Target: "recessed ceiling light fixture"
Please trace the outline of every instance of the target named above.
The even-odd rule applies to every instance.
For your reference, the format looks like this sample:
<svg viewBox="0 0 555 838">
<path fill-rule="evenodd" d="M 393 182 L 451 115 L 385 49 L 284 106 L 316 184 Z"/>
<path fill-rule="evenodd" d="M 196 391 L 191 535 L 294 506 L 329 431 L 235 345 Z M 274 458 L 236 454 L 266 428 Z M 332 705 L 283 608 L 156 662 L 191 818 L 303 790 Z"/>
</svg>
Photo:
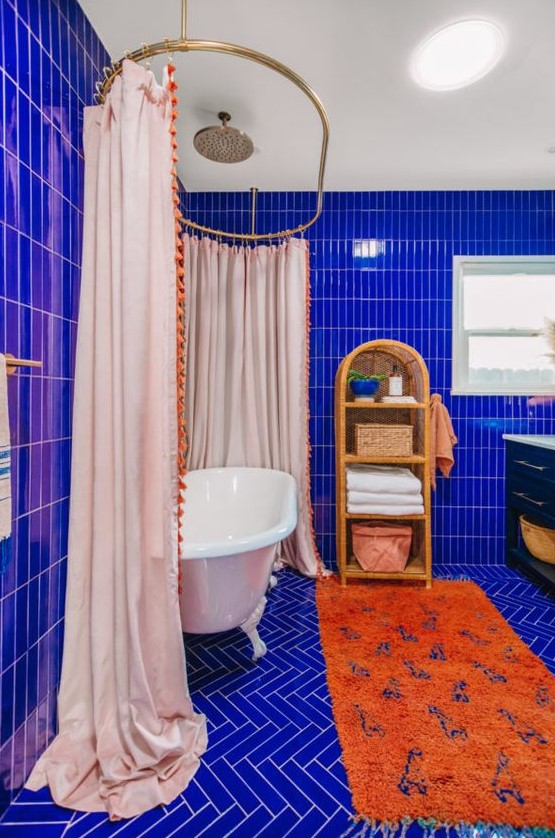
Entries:
<svg viewBox="0 0 555 838">
<path fill-rule="evenodd" d="M 501 57 L 504 45 L 503 35 L 498 26 L 487 20 L 467 20 L 451 24 L 434 33 L 419 46 L 414 55 L 412 63 L 412 73 L 415 80 L 421 86 L 431 90 L 442 91 L 458 89 L 476 82 L 492 70 Z"/>
</svg>

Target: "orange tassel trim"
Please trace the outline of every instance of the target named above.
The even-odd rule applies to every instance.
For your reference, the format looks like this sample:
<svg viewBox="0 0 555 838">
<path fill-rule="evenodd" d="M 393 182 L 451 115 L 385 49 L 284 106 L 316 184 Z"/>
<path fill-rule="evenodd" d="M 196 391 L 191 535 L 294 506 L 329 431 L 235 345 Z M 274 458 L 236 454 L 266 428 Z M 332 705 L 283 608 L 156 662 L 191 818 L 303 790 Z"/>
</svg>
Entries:
<svg viewBox="0 0 555 838">
<path fill-rule="evenodd" d="M 309 427 L 310 414 L 309 399 L 310 353 L 310 323 L 311 301 L 310 276 L 310 255 L 309 248 L 307 245 L 306 252 L 306 272 L 305 293 L 306 297 L 305 320 L 306 327 L 305 332 L 305 383 L 306 405 L 306 431 L 307 449 L 306 472 L 306 499 L 311 539 L 313 550 L 317 560 L 317 578 L 324 578 L 324 567 L 316 542 L 313 520 L 313 510 L 310 492 L 311 482 L 311 447 Z"/>
<path fill-rule="evenodd" d="M 182 593 L 182 577 L 180 561 L 184 539 L 182 534 L 184 493 L 186 488 L 187 460 L 187 439 L 185 417 L 185 320 L 184 245 L 181 235 L 182 229 L 182 214 L 179 206 L 178 185 L 176 164 L 178 159 L 175 121 L 178 115 L 176 107 L 179 101 L 174 92 L 179 88 L 173 77 L 175 69 L 174 64 L 168 64 L 168 88 L 173 94 L 170 99 L 172 106 L 169 132 L 171 137 L 172 158 L 172 166 L 171 170 L 175 225 L 176 303 L 176 356 L 177 378 L 177 404 L 178 460 L 177 464 L 178 480 L 178 504 L 177 513 L 178 535 L 178 594 Z"/>
</svg>

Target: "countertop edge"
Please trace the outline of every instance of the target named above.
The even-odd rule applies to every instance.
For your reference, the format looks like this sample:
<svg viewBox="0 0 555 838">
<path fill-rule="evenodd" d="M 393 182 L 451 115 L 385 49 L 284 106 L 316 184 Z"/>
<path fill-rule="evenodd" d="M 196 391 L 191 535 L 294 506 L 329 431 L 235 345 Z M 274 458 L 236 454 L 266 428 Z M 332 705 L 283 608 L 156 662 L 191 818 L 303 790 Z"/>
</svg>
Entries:
<svg viewBox="0 0 555 838">
<path fill-rule="evenodd" d="M 505 440 L 529 445 L 555 451 L 555 435 L 527 435 L 503 434 L 502 436 Z"/>
</svg>

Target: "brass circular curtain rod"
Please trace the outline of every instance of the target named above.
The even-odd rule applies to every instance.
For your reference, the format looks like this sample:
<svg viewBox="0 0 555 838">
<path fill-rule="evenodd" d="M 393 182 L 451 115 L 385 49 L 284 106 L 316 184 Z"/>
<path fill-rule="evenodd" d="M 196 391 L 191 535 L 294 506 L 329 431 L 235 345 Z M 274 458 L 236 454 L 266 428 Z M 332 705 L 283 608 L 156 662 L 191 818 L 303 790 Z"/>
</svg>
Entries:
<svg viewBox="0 0 555 838">
<path fill-rule="evenodd" d="M 216 41 L 190 40 L 186 35 L 187 0 L 182 0 L 182 14 L 181 37 L 177 39 L 168 39 L 150 44 L 142 44 L 141 47 L 131 52 L 126 51 L 125 56 L 104 69 L 104 79 L 96 84 L 98 102 L 103 105 L 107 95 L 116 77 L 121 74 L 125 58 L 137 62 L 156 55 L 178 52 L 210 52 L 230 55 L 249 60 L 280 74 L 297 86 L 307 97 L 316 109 L 322 124 L 322 139 L 317 186 L 317 199 L 315 212 L 310 220 L 291 229 L 261 234 L 252 233 L 237 233 L 215 229 L 199 224 L 188 218 L 183 218 L 183 224 L 204 233 L 242 240 L 253 241 L 278 238 L 285 238 L 305 230 L 317 220 L 322 211 L 323 185 L 329 134 L 329 122 L 326 111 L 320 99 L 303 78 L 287 66 L 265 54 L 239 45 Z"/>
</svg>

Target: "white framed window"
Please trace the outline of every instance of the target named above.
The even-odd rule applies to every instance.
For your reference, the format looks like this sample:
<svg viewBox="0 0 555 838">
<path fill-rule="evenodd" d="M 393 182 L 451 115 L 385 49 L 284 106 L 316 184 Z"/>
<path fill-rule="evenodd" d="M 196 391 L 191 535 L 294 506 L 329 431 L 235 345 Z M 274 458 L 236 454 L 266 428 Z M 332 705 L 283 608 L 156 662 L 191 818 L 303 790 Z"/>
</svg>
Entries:
<svg viewBox="0 0 555 838">
<path fill-rule="evenodd" d="M 546 318 L 555 321 L 555 256 L 525 257 L 456 256 L 453 260 L 453 379 L 451 392 L 455 394 L 496 395 L 526 395 L 555 394 L 555 367 L 548 357 L 549 349 L 545 335 Z"/>
</svg>

